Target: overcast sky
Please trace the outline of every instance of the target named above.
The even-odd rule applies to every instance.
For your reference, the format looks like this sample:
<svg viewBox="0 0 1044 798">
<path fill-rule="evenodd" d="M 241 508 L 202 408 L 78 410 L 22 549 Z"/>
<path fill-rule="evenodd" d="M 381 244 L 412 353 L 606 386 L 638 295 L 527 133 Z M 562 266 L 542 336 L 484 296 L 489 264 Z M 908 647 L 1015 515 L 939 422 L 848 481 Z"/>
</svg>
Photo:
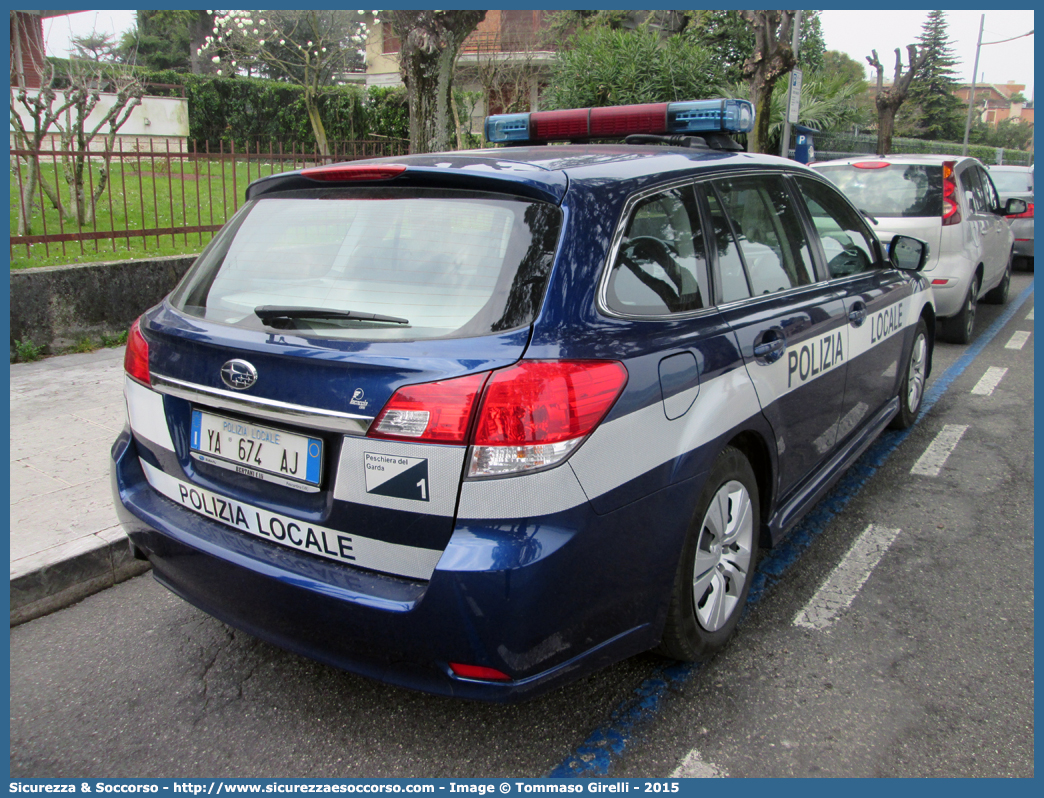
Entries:
<svg viewBox="0 0 1044 798">
<path fill-rule="evenodd" d="M 1026 85 L 1026 97 L 1033 98 L 1034 56 L 1034 35 L 1001 44 L 989 44 L 1030 32 L 1035 27 L 1033 10 L 946 10 L 949 37 L 955 57 L 959 60 L 960 81 L 971 82 L 981 17 L 985 15 L 978 69 L 978 80 L 990 83 L 1006 83 L 1010 81 Z M 865 59 L 876 49 L 889 79 L 894 71 L 894 48 L 901 47 L 904 67 L 907 62 L 906 46 L 916 42 L 929 12 L 908 10 L 868 11 L 845 10 L 841 11 L 822 11 L 821 17 L 827 49 L 843 51 L 867 67 L 867 78 L 872 78 Z"/>
<path fill-rule="evenodd" d="M 1006 83 L 1010 81 L 1027 85 L 1026 95 L 1033 99 L 1034 51 L 1034 35 L 1001 44 L 988 44 L 1027 33 L 1035 27 L 1033 10 L 947 11 L 948 31 L 955 55 L 961 62 L 959 80 L 970 81 L 979 31 L 980 16 L 985 12 L 985 25 L 979 62 L 979 79 L 991 83 Z M 875 48 L 890 78 L 894 69 L 894 48 L 902 48 L 904 66 L 906 62 L 906 45 L 915 43 L 928 12 L 904 10 L 870 11 L 840 10 L 821 12 L 826 48 L 845 52 L 865 66 L 865 58 Z M 127 10 L 111 11 L 87 11 L 44 21 L 45 44 L 48 54 L 63 56 L 68 54 L 71 37 L 88 34 L 93 30 L 118 34 L 134 26 L 134 12 Z M 867 67 L 868 80 L 872 77 Z"/>
</svg>

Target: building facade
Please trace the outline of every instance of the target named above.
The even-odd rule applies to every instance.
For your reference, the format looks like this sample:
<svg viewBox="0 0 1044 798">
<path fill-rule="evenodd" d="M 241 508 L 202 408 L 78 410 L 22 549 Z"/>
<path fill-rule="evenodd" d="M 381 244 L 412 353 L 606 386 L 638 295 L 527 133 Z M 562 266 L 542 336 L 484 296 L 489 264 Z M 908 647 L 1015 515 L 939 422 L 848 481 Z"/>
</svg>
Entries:
<svg viewBox="0 0 1044 798">
<path fill-rule="evenodd" d="M 458 59 L 456 86 L 479 97 L 471 112 L 470 133 L 481 134 L 484 117 L 492 113 L 517 112 L 538 110 L 539 94 L 550 71 L 556 48 L 547 38 L 546 16 L 549 12 L 537 10 L 489 10 L 484 19 L 463 43 Z M 366 86 L 391 86 L 402 85 L 399 69 L 400 40 L 386 23 L 381 22 L 371 26 L 366 48 Z"/>
<path fill-rule="evenodd" d="M 975 106 L 983 123 L 995 126 L 1007 119 L 1018 119 L 1024 123 L 1034 125 L 1034 103 L 1011 99 L 1017 96 L 1024 97 L 1025 85 L 1010 81 L 1004 84 L 993 84 L 977 83 L 974 88 Z M 953 93 L 964 103 L 968 104 L 972 89 L 971 84 L 964 84 Z"/>
</svg>

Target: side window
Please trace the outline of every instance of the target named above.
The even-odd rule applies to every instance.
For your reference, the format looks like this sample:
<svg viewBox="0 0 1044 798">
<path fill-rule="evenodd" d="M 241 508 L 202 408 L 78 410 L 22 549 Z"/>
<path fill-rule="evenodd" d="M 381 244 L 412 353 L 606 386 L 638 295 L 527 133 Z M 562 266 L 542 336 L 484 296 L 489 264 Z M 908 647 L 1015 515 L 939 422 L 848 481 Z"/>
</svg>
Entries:
<svg viewBox="0 0 1044 798">
<path fill-rule="evenodd" d="M 857 212 L 838 195 L 836 191 L 822 182 L 798 176 L 796 182 L 812 218 L 826 256 L 829 273 L 833 279 L 867 271 L 875 268 L 877 257 L 875 248 Z"/>
<path fill-rule="evenodd" d="M 978 213 L 984 213 L 987 209 L 987 202 L 985 193 L 975 166 L 969 166 L 960 174 L 960 182 L 962 190 L 969 196 L 969 201 L 974 211 Z"/>
<path fill-rule="evenodd" d="M 722 301 L 726 303 L 751 297 L 751 292 L 741 256 L 727 217 L 713 188 L 707 184 L 705 194 L 710 212 L 710 222 L 716 246 L 717 256 L 718 275 L 722 291 Z"/>
<path fill-rule="evenodd" d="M 708 286 L 706 252 L 692 187 L 683 186 L 641 200 L 633 210 L 609 276 L 607 302 L 612 310 L 630 315 L 663 315 L 700 309 L 708 306 L 710 302 Z"/>
<path fill-rule="evenodd" d="M 1000 201 L 994 185 L 991 179 L 986 171 L 980 167 L 975 167 L 982 184 L 987 204 L 987 211 L 991 212 L 1000 206 Z"/>
<path fill-rule="evenodd" d="M 772 293 L 813 283 L 815 278 L 808 244 L 792 199 L 780 176 L 763 175 L 713 181 L 719 193 L 724 210 L 732 223 L 747 270 L 753 295 Z"/>
</svg>

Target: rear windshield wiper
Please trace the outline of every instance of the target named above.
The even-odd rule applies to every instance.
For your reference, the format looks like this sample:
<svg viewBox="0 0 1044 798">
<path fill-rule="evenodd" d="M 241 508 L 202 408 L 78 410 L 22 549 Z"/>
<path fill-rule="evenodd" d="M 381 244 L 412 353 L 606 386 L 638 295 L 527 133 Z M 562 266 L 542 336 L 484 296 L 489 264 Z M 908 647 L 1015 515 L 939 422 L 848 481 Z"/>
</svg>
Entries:
<svg viewBox="0 0 1044 798">
<path fill-rule="evenodd" d="M 275 321 L 288 321 L 296 319 L 335 320 L 350 320 L 384 322 L 398 324 L 409 324 L 408 319 L 380 314 L 357 312 L 349 310 L 339 310 L 309 307 L 277 306 L 269 305 L 256 307 L 254 313 L 264 324 L 268 325 Z"/>
</svg>

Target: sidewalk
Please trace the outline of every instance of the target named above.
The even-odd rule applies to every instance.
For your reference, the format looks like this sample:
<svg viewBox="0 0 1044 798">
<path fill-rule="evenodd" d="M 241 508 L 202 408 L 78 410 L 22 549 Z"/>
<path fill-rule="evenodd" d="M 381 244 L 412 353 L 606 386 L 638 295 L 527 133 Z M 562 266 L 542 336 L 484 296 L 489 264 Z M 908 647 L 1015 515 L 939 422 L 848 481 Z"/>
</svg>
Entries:
<svg viewBox="0 0 1044 798">
<path fill-rule="evenodd" d="M 114 510 L 109 483 L 109 449 L 124 424 L 123 347 L 84 354 L 57 356 L 34 363 L 10 365 L 11 498 L 10 531 L 11 625 L 15 625 L 53 611 L 146 570 L 149 566 L 132 558 Z"/>
</svg>

